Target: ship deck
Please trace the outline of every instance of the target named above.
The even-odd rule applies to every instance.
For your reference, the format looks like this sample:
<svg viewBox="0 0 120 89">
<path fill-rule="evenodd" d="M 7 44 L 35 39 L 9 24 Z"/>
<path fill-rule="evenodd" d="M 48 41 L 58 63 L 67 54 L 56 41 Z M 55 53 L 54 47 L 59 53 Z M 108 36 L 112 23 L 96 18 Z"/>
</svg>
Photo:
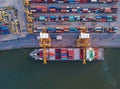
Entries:
<svg viewBox="0 0 120 89">
<path fill-rule="evenodd" d="M 93 59 L 98 61 L 98 60 L 104 60 L 104 49 L 103 48 L 98 48 L 99 51 L 98 54 L 99 57 L 97 59 Z M 35 56 L 34 54 L 36 54 L 38 52 L 38 50 L 40 50 L 40 49 L 35 49 L 35 50 L 33 50 L 29 55 L 31 56 L 32 58 L 34 58 L 35 60 L 43 60 L 43 59 L 39 59 L 39 56 Z M 58 48 L 47 48 L 46 50 L 47 50 L 48 53 L 50 51 L 50 49 L 58 49 Z M 81 61 L 82 59 L 79 58 L 79 59 L 74 59 L 69 61 L 77 61 L 80 60 Z M 73 57 L 76 58 L 77 57 L 77 55 L 80 55 L 80 53 L 79 52 L 76 52 L 76 53 L 74 52 L 76 55 L 73 55 L 76 56 L 76 57 Z M 55 59 L 52 60 L 49 59 L 49 61 L 58 61 L 58 60 Z M 82 48 L 73 48 L 73 49 L 82 49 Z M 89 61 L 89 59 L 86 59 L 87 61 Z M 86 55 L 86 58 L 87 58 L 87 55 Z M 51 56 L 48 56 L 48 58 Z M 61 49 L 60 47 L 59 49 Z M 68 48 L 69 49 L 69 48 Z M 42 49 L 43 50 L 43 49 Z M 49 50 L 49 51 L 48 50 Z M 68 60 L 69 60 L 69 59 Z M 60 61 L 60 60 L 59 61 Z"/>
</svg>

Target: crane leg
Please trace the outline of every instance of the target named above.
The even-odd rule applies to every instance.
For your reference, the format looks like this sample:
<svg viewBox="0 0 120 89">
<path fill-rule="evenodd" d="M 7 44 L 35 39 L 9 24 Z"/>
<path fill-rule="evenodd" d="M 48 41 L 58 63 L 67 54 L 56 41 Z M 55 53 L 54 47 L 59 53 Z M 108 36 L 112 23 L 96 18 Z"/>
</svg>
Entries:
<svg viewBox="0 0 120 89">
<path fill-rule="evenodd" d="M 86 64 L 86 59 L 83 59 L 83 64 Z"/>
<path fill-rule="evenodd" d="M 47 64 L 46 53 L 46 48 L 45 46 L 43 51 L 44 55 L 43 58 L 44 56 L 44 63 L 42 64 Z"/>
<path fill-rule="evenodd" d="M 83 64 L 86 64 L 86 48 L 83 48 L 83 58 L 84 56 L 83 60 Z"/>
</svg>

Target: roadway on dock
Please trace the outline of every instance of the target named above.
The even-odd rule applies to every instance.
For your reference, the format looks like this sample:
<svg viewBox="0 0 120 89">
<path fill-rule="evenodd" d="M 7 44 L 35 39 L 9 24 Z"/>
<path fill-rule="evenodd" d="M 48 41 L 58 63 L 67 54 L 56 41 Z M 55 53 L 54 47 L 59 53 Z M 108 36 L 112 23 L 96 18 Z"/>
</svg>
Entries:
<svg viewBox="0 0 120 89">
<path fill-rule="evenodd" d="M 4 41 L 0 42 L 0 50 L 6 50 L 20 48 L 28 48 L 39 47 L 39 42 L 36 38 L 36 34 L 32 35 L 27 35 L 26 37 L 22 38 L 17 38 L 16 40 Z M 99 36 L 99 35 L 101 34 L 97 34 L 93 36 L 90 38 L 92 38 L 90 44 L 91 42 L 91 46 L 98 47 L 112 48 L 116 47 L 120 47 L 120 37 L 119 33 L 118 35 L 108 34 L 110 35 L 106 37 L 106 34 L 101 35 L 103 36 Z M 62 40 L 62 42 L 60 41 L 52 40 L 52 45 L 53 43 L 54 47 L 60 47 L 58 46 L 65 47 L 64 45 L 68 45 L 66 46 L 71 47 L 71 45 L 75 47 L 76 47 L 76 38 L 78 38 L 79 34 L 78 32 L 78 34 L 74 33 L 58 33 L 59 36 L 60 34 L 63 35 L 63 38 L 66 38 Z M 96 38 L 96 35 L 98 36 L 100 37 L 98 38 Z M 72 35 L 70 36 L 68 38 L 68 35 Z"/>
</svg>

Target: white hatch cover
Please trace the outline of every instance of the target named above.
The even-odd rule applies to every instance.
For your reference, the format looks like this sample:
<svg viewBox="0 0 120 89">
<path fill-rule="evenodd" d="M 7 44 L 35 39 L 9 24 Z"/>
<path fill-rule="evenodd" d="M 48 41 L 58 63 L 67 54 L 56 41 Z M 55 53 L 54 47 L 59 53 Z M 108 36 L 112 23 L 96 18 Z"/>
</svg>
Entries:
<svg viewBox="0 0 120 89">
<path fill-rule="evenodd" d="M 49 38 L 49 34 L 47 33 L 40 33 L 40 38 Z"/>
<path fill-rule="evenodd" d="M 79 37 L 80 38 L 90 38 L 90 34 L 88 33 L 81 33 Z"/>
</svg>

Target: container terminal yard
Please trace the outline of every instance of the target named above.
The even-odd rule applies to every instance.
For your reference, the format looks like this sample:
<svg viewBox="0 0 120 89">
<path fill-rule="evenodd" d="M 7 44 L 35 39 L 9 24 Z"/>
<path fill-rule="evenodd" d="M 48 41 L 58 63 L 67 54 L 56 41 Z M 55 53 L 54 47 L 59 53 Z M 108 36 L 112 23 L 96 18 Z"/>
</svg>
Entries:
<svg viewBox="0 0 120 89">
<path fill-rule="evenodd" d="M 33 51 L 30 55 L 36 59 L 41 59 L 39 60 L 44 59 L 44 64 L 47 64 L 46 60 L 53 60 L 58 59 L 65 60 L 69 59 L 69 60 L 73 59 L 75 60 L 74 56 L 78 59 L 83 59 L 83 64 L 86 64 L 86 60 L 90 61 L 94 59 L 104 60 L 104 55 L 103 48 L 111 48 L 120 47 L 120 31 L 119 29 L 120 25 L 119 20 L 120 22 L 120 15 L 119 17 L 120 9 L 120 4 L 119 0 L 23 0 L 25 1 L 20 0 L 16 0 L 16 1 L 11 3 L 11 1 L 7 0 L 6 4 L 1 0 L 0 2 L 4 4 L 1 8 L 9 6 L 11 6 L 17 10 L 18 12 L 18 18 L 17 23 L 19 28 L 15 28 L 16 24 L 16 20 L 14 17 L 10 26 L 13 29 L 9 29 L 10 33 L 8 34 L 1 34 L 0 37 L 0 50 L 6 50 L 20 48 L 25 48 L 42 47 L 43 51 L 41 53 L 41 49 Z M 72 55 L 79 50 L 79 57 Z M 49 54 L 52 50 L 56 54 Z M 55 57 L 51 56 L 53 55 L 58 55 Z M 83 56 L 80 56 L 82 52 Z M 58 56 L 61 55 L 61 58 Z M 59 51 L 60 49 L 60 53 L 59 55 Z M 98 57 L 95 56 L 98 55 Z M 88 48 L 91 47 L 93 48 Z M 86 56 L 89 55 L 91 56 Z M 39 58 L 38 57 L 39 54 Z"/>
</svg>

